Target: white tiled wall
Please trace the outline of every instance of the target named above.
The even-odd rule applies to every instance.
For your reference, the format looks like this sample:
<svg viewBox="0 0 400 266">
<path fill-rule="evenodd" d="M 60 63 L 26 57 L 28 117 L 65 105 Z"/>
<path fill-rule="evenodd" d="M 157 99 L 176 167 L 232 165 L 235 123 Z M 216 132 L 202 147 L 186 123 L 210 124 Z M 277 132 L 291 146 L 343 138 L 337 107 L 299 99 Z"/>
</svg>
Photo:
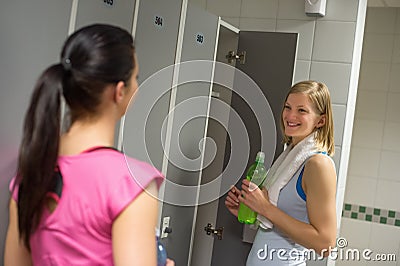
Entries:
<svg viewBox="0 0 400 266">
<path fill-rule="evenodd" d="M 387 150 L 393 151 L 400 152 L 399 131 L 400 133 L 400 123 L 389 122 L 385 122 L 384 132 L 384 136 L 383 140 L 382 149 Z M 393 174 L 399 174 L 397 173 L 399 172 L 395 173 Z"/>
<path fill-rule="evenodd" d="M 366 33 L 364 37 L 365 38 L 364 45 L 363 50 L 364 48 L 363 58 L 365 61 L 372 62 L 380 62 L 387 63 L 391 62 L 393 52 L 393 48 L 394 36 L 389 34 Z"/>
<path fill-rule="evenodd" d="M 362 90 L 364 91 L 359 91 L 358 96 L 357 106 L 356 113 L 356 117 L 360 119 L 373 120 L 380 120 L 383 116 L 384 118 L 386 113 L 387 101 L 388 101 L 386 92 L 374 91 L 366 91 Z"/>
<path fill-rule="evenodd" d="M 315 20 L 315 18 L 310 17 L 305 14 L 304 9 L 304 1 L 294 0 L 279 0 L 279 5 L 277 18 L 279 19 L 283 19 L 304 20 Z"/>
<path fill-rule="evenodd" d="M 247 30 L 256 31 L 275 31 L 276 25 L 276 19 L 253 18 L 252 18 L 242 17 L 241 16 L 239 24 L 239 29 L 247 31 Z"/>
<path fill-rule="evenodd" d="M 332 107 L 334 123 L 334 139 L 335 145 L 337 145 L 341 146 L 343 138 L 344 125 L 345 123 L 346 107 L 345 105 L 333 104 Z"/>
<path fill-rule="evenodd" d="M 400 212 L 400 176 L 399 172 L 400 154 L 400 66 L 398 62 L 400 51 L 400 8 L 368 8 L 367 15 L 360 76 L 350 157 L 345 195 L 345 202 L 353 204 Z M 377 253 L 392 253 L 397 255 L 397 262 L 364 262 L 360 264 L 342 261 L 335 265 L 400 265 L 400 227 L 343 218 L 340 234 L 348 240 L 349 244 L 357 248 L 368 248 Z"/>
<path fill-rule="evenodd" d="M 399 152 L 387 151 L 382 151 L 381 156 L 381 162 L 380 162 L 378 175 L 381 180 L 388 180 L 400 182 L 400 175 L 398 174 L 400 158 L 400 154 Z"/>
<path fill-rule="evenodd" d="M 386 253 L 393 252 L 394 248 L 397 250 L 399 243 L 400 235 L 400 231 L 398 228 L 394 227 L 389 227 L 384 225 L 378 224 L 372 224 L 371 228 L 371 232 L 370 239 L 372 240 L 369 245 L 370 248 L 377 251 Z"/>
<path fill-rule="evenodd" d="M 345 202 L 356 202 L 361 205 L 366 206 L 373 206 L 375 201 L 376 195 L 377 179 L 369 177 L 362 177 L 355 175 L 349 175 L 346 186 L 345 195 Z M 350 237 L 342 232 L 339 234 L 344 237 Z M 342 222 L 346 222 L 343 219 Z"/>
<path fill-rule="evenodd" d="M 334 62 L 351 63 L 352 61 L 353 50 L 348 48 L 353 46 L 354 42 L 355 22 L 327 21 L 317 21 L 316 26 L 313 55 L 312 59 L 316 61 L 323 61 Z"/>
<path fill-rule="evenodd" d="M 380 150 L 376 149 L 368 148 L 364 148 L 353 146 L 351 150 L 351 155 L 349 163 L 349 169 L 348 171 L 349 175 L 353 175 L 363 177 L 367 177 L 376 179 L 378 177 L 380 158 L 381 154 Z"/>
<path fill-rule="evenodd" d="M 311 61 L 307 60 L 296 60 L 294 80 L 293 81 L 294 83 L 297 82 L 308 79 L 310 77 L 310 73 Z"/>
<path fill-rule="evenodd" d="M 366 20 L 365 32 L 367 33 L 386 34 L 393 34 L 395 30 L 397 10 L 394 8 L 376 8 L 374 9 L 370 8 L 368 12 L 368 20 Z"/>
<path fill-rule="evenodd" d="M 396 63 L 393 63 L 391 66 L 390 76 L 389 85 L 389 91 L 393 92 L 397 92 L 400 93 L 400 75 L 397 73 L 400 73 L 400 64 Z"/>
<path fill-rule="evenodd" d="M 391 210 L 400 211 L 400 192 L 399 194 L 400 188 L 400 182 L 388 180 L 381 180 L 378 178 L 377 186 L 375 203 L 374 207 L 384 209 Z M 400 233 L 400 228 L 396 228 Z M 400 238 L 396 239 L 398 240 L 400 244 Z"/>
<path fill-rule="evenodd" d="M 326 13 L 325 17 L 320 19 L 322 20 L 337 21 L 349 21 L 356 22 L 359 1 L 357 0 L 337 0 L 331 1 L 327 0 Z"/>
<path fill-rule="evenodd" d="M 388 95 L 387 100 L 387 104 L 386 121 L 391 122 L 398 124 L 400 123 L 400 93 L 395 93 L 389 92 Z"/>
<path fill-rule="evenodd" d="M 344 221 L 342 223 L 341 233 L 342 235 L 346 235 L 346 238 L 351 247 L 360 249 L 367 248 L 368 248 L 368 245 L 371 233 L 371 229 L 372 223 L 367 223 L 352 219 L 347 218 L 343 218 Z"/>
<path fill-rule="evenodd" d="M 388 88 L 390 73 L 391 65 L 388 63 L 384 63 L 367 61 L 366 57 L 364 57 L 363 60 L 360 73 L 359 88 L 359 92 L 366 91 L 374 91 L 387 92 Z M 364 50 L 363 54 L 366 54 L 366 50 L 364 45 Z"/>
<path fill-rule="evenodd" d="M 397 32 L 396 34 L 398 35 L 395 35 L 394 40 L 393 55 L 392 62 L 397 64 L 400 63 L 400 36 Z"/>
<path fill-rule="evenodd" d="M 278 4 L 279 0 L 242 0 L 241 3 L 241 8 L 240 17 L 249 18 L 271 18 L 275 19 L 277 16 Z"/>
<path fill-rule="evenodd" d="M 397 255 L 397 259 L 398 261 L 399 248 L 398 238 L 400 240 L 400 232 L 397 228 L 379 224 L 362 222 L 357 220 L 347 218 L 343 218 L 341 234 L 346 235 L 346 239 L 350 245 L 345 249 L 356 249 L 362 252 L 367 249 L 371 250 L 373 253 L 370 255 L 372 259 L 377 254 L 393 254 Z M 336 262 L 336 266 L 355 266 L 359 265 L 366 266 L 399 266 L 397 261 L 386 261 L 382 262 L 374 261 L 369 261 L 363 260 L 361 255 L 361 259 L 358 261 L 347 259 L 349 260 L 339 260 Z"/>
<path fill-rule="evenodd" d="M 360 119 L 356 116 L 354 124 L 353 134 L 352 147 L 361 147 L 375 149 L 379 149 L 382 147 L 384 130 L 384 125 L 385 125 L 384 121 L 374 120 Z"/>
<path fill-rule="evenodd" d="M 311 68 L 310 79 L 323 80 L 331 90 L 331 98 L 333 103 L 337 104 L 346 105 L 348 96 L 348 88 L 350 80 L 351 67 L 351 63 L 343 63 L 321 62 L 312 62 Z"/>
</svg>

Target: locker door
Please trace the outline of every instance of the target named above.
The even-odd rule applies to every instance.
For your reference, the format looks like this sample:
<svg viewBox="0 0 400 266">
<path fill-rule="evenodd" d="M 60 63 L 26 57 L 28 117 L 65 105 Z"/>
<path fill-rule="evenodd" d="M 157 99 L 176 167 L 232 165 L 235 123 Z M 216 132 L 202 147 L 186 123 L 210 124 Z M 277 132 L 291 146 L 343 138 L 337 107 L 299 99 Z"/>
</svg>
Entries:
<svg viewBox="0 0 400 266">
<path fill-rule="evenodd" d="M 193 240 L 193 233 L 195 220 L 197 196 L 203 162 L 203 153 L 211 90 L 211 82 L 218 25 L 218 17 L 198 8 L 188 5 L 185 24 L 181 60 L 182 64 L 179 68 L 179 85 L 177 89 L 172 129 L 167 175 L 162 213 L 162 217 L 170 216 L 170 226 L 173 232 L 166 238 L 162 240 L 166 245 L 168 255 L 175 260 L 176 265 L 187 265 L 189 261 L 189 255 Z M 207 60 L 209 61 L 195 62 L 191 60 Z"/>
<path fill-rule="evenodd" d="M 170 90 L 172 85 L 173 72 L 175 60 L 181 9 L 182 4 L 180 0 L 172 0 L 168 1 L 160 0 L 147 0 L 139 2 L 135 42 L 136 51 L 139 64 L 139 88 L 135 98 L 128 110 L 124 119 L 123 134 L 123 145 L 125 153 L 138 159 L 151 163 L 161 171 L 164 154 L 162 142 L 165 140 L 165 131 L 162 131 L 162 125 L 169 111 Z"/>
<path fill-rule="evenodd" d="M 131 32 L 132 28 L 134 14 L 135 0 L 82 0 L 78 2 L 76 18 L 76 24 L 75 28 L 76 30 L 84 26 L 95 23 L 105 23 L 114 25 L 119 26 Z"/>
<path fill-rule="evenodd" d="M 212 163 L 203 169 L 201 180 L 202 185 L 215 181 L 223 170 L 226 140 L 227 136 L 226 131 L 226 126 L 228 125 L 230 105 L 232 94 L 231 89 L 219 84 L 214 83 L 212 88 L 214 95 L 211 100 L 207 137 L 214 141 L 207 141 L 205 151 L 207 157 L 209 153 L 215 154 Z M 198 206 L 193 248 L 190 265 L 197 266 L 210 265 L 214 240 L 214 236 L 206 234 L 204 228 L 209 222 L 214 228 L 216 224 L 218 207 L 218 198 L 216 198 L 204 204 Z M 239 30 L 228 26 L 220 26 L 216 59 L 220 63 L 229 64 L 232 68 L 222 65 L 224 68 L 221 72 L 217 64 L 214 73 L 214 80 L 223 80 L 225 84 L 232 84 L 234 80 L 234 72 L 235 61 L 229 63 L 226 57 L 228 51 L 237 51 L 239 35 Z M 210 190 L 203 191 L 203 188 L 200 192 L 200 200 L 205 198 L 209 195 Z M 216 181 L 214 186 L 220 186 L 220 182 Z M 218 193 L 221 189 L 217 187 Z"/>
<path fill-rule="evenodd" d="M 3 1 L 0 10 L 0 59 L 0 121 L 1 125 L 0 136 L 0 235 L 1 242 L 0 247 L 0 261 L 3 261 L 4 242 L 8 221 L 8 204 L 9 196 L 8 187 L 10 179 L 15 175 L 16 170 L 18 150 L 22 135 L 22 127 L 25 114 L 33 88 L 38 77 L 43 70 L 51 64 L 59 62 L 59 56 L 61 47 L 68 34 L 69 22 L 73 0 L 40 0 L 34 1 L 14 0 L 12 1 Z"/>
</svg>

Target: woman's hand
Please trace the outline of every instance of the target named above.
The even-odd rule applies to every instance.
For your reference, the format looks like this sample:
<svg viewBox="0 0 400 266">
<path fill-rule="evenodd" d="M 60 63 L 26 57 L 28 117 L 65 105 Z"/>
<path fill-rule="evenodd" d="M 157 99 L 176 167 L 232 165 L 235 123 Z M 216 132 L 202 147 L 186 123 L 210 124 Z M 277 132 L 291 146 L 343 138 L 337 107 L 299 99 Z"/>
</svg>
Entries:
<svg viewBox="0 0 400 266">
<path fill-rule="evenodd" d="M 246 179 L 242 181 L 242 190 L 240 193 L 238 198 L 240 202 L 244 203 L 246 205 L 251 209 L 256 212 L 262 214 L 265 212 L 268 207 L 272 205 L 269 200 L 268 191 L 264 188 L 261 189 L 255 184 Z"/>
<path fill-rule="evenodd" d="M 166 266 L 175 266 L 175 262 L 172 260 L 167 258 L 166 262 Z"/>
<path fill-rule="evenodd" d="M 238 216 L 239 202 L 238 196 L 240 195 L 240 190 L 234 186 L 232 186 L 225 200 L 225 205 L 232 214 L 237 217 Z"/>
</svg>

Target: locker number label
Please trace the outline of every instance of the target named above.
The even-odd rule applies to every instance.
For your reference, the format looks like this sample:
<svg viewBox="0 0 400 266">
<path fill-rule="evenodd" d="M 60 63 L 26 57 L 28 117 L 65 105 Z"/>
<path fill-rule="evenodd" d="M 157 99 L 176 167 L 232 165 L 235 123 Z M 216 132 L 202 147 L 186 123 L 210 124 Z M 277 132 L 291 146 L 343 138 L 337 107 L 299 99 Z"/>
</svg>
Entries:
<svg viewBox="0 0 400 266">
<path fill-rule="evenodd" d="M 197 44 L 202 45 L 204 44 L 205 38 L 203 33 L 199 32 L 197 32 L 195 37 Z"/>
<path fill-rule="evenodd" d="M 115 1 L 113 0 L 103 0 L 104 4 L 110 7 L 112 7 L 113 6 Z"/>
<path fill-rule="evenodd" d="M 154 18 L 154 25 L 159 28 L 163 28 L 164 24 L 164 18 L 161 16 L 155 15 Z"/>
</svg>

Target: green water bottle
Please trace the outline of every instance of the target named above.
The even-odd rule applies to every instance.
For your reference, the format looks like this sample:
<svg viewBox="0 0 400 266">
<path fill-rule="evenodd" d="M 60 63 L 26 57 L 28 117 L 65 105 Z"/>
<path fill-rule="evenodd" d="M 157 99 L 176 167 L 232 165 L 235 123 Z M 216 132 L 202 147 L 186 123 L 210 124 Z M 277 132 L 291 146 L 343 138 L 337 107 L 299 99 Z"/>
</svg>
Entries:
<svg viewBox="0 0 400 266">
<path fill-rule="evenodd" d="M 248 170 L 246 175 L 246 179 L 257 185 L 257 186 L 261 188 L 267 174 L 267 171 L 264 165 L 265 154 L 261 151 L 257 153 L 255 162 L 250 166 Z M 257 217 L 257 213 L 252 210 L 244 204 L 240 202 L 238 213 L 238 221 L 242 223 L 251 224 L 255 222 Z"/>
</svg>

